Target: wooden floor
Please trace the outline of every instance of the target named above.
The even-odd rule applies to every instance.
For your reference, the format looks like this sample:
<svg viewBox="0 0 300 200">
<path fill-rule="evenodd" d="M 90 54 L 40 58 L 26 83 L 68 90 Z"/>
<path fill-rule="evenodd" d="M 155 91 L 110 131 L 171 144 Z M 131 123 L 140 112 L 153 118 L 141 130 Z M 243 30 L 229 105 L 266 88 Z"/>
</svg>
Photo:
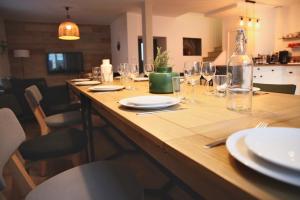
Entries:
<svg viewBox="0 0 300 200">
<path fill-rule="evenodd" d="M 153 192 L 145 192 L 145 200 L 173 199 L 176 200 L 188 200 L 192 199 L 189 195 L 178 186 L 173 183 L 167 193 L 160 190 L 170 179 L 162 173 L 154 164 L 141 153 L 131 153 L 129 154 L 124 154 L 114 159 L 114 161 L 127 166 L 135 173 L 141 185 L 146 188 Z M 48 162 L 48 170 L 46 178 L 38 175 L 38 163 L 32 163 L 30 169 L 30 174 L 36 184 L 39 184 L 51 177 L 65 170 L 72 168 L 71 161 L 62 158 L 60 159 L 53 159 Z M 94 141 L 96 160 L 103 160 L 117 153 L 115 146 L 104 135 L 100 128 L 94 130 Z M 17 187 L 14 184 L 7 166 L 4 170 L 4 175 L 7 183 L 7 187 L 3 193 L 8 200 L 15 200 L 24 199 L 19 195 Z M 35 121 L 31 121 L 22 124 L 28 138 L 32 138 L 39 135 L 39 127 Z M 133 149 L 125 140 L 118 136 L 118 133 L 111 130 L 109 135 L 113 137 L 120 144 L 127 149 Z"/>
</svg>

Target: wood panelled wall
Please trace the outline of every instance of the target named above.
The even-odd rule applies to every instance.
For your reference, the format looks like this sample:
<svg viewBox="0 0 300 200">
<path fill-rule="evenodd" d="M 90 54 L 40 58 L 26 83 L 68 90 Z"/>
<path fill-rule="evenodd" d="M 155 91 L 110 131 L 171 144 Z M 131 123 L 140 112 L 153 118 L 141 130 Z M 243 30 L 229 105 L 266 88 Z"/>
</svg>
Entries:
<svg viewBox="0 0 300 200">
<path fill-rule="evenodd" d="M 78 74 L 62 74 L 50 75 L 47 73 L 46 56 L 48 52 L 82 52 L 84 59 L 84 72 L 90 72 L 92 67 L 100 65 L 103 58 L 111 58 L 111 52 L 110 27 L 105 25 L 79 25 L 81 39 L 76 41 L 67 41 L 59 40 L 57 36 L 58 24 L 52 23 L 40 23 L 11 21 L 5 21 L 6 32 L 9 51 L 9 58 L 11 69 L 11 74 L 13 77 L 22 78 L 22 64 L 24 67 L 25 72 L 24 78 L 46 78 L 48 85 L 59 85 L 64 84 L 66 79 L 78 77 Z M 30 58 L 15 58 L 12 51 L 16 49 L 26 49 L 30 50 Z"/>
</svg>

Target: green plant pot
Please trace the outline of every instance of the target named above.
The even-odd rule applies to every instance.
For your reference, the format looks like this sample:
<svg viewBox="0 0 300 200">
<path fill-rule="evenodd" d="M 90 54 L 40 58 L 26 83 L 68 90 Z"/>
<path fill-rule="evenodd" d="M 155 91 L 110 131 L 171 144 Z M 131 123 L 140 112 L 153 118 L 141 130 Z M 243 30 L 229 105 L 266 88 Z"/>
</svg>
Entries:
<svg viewBox="0 0 300 200">
<path fill-rule="evenodd" d="M 171 93 L 173 92 L 172 81 L 172 77 L 174 76 L 178 76 L 178 73 L 174 72 L 172 72 L 172 68 L 170 67 L 160 67 L 162 68 L 157 68 L 156 72 L 150 73 L 149 78 L 149 89 L 150 93 L 158 93 L 160 94 Z"/>
</svg>

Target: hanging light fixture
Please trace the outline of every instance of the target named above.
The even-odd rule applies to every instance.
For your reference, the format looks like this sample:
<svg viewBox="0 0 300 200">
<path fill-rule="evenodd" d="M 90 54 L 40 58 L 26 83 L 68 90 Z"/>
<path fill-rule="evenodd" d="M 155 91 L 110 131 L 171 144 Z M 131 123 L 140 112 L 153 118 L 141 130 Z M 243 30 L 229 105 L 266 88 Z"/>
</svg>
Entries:
<svg viewBox="0 0 300 200">
<path fill-rule="evenodd" d="M 66 20 L 59 25 L 58 34 L 58 38 L 64 40 L 76 40 L 80 39 L 80 35 L 78 26 L 73 22 L 71 20 L 69 13 L 69 7 L 65 7 L 66 13 Z"/>
<path fill-rule="evenodd" d="M 257 29 L 260 28 L 260 22 L 258 18 L 256 21 L 256 27 Z"/>
<path fill-rule="evenodd" d="M 244 21 L 242 15 L 240 18 L 240 26 L 244 26 Z"/>
<path fill-rule="evenodd" d="M 255 17 L 255 7 L 256 1 L 250 0 L 245 0 L 245 3 L 243 4 L 244 10 L 244 15 L 243 13 L 240 17 L 239 16 L 240 20 L 239 24 L 242 28 L 245 24 L 249 27 L 247 28 L 255 27 L 257 29 L 261 28 L 260 27 L 260 23 L 261 19 Z M 249 4 L 250 8 L 250 9 L 248 7 Z M 248 11 L 249 9 L 250 11 Z"/>
<path fill-rule="evenodd" d="M 248 24 L 247 23 L 248 27 L 252 27 L 252 19 L 250 18 L 249 17 Z"/>
</svg>

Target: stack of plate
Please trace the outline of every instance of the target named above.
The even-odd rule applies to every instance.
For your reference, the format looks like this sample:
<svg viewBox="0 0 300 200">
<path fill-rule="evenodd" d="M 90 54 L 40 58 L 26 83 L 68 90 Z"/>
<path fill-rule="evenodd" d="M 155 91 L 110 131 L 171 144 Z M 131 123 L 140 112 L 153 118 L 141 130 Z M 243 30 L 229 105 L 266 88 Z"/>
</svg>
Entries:
<svg viewBox="0 0 300 200">
<path fill-rule="evenodd" d="M 233 134 L 227 139 L 226 144 L 228 150 L 232 156 L 242 163 L 251 168 L 263 174 L 273 178 L 293 185 L 300 186 L 300 128 L 277 128 L 261 128 L 249 129 L 237 132 Z"/>
<path fill-rule="evenodd" d="M 136 82 L 148 81 L 150 79 L 147 77 L 136 77 L 132 79 Z"/>
<path fill-rule="evenodd" d="M 180 103 L 180 99 L 172 97 L 166 96 L 152 95 L 148 95 L 150 96 L 139 96 L 123 99 L 118 102 L 122 105 L 122 106 L 139 109 L 156 109 L 163 108 L 175 105 L 179 103 Z"/>
<path fill-rule="evenodd" d="M 87 78 L 79 78 L 77 79 L 72 79 L 71 82 L 77 82 L 88 81 L 91 79 Z"/>
<path fill-rule="evenodd" d="M 122 85 L 101 85 L 99 86 L 95 86 L 88 88 L 90 91 L 99 92 L 114 91 L 122 90 L 125 87 Z"/>
<path fill-rule="evenodd" d="M 95 85 L 100 84 L 100 82 L 98 81 L 81 81 L 79 82 L 75 82 L 74 84 L 78 86 L 82 86 Z"/>
</svg>

